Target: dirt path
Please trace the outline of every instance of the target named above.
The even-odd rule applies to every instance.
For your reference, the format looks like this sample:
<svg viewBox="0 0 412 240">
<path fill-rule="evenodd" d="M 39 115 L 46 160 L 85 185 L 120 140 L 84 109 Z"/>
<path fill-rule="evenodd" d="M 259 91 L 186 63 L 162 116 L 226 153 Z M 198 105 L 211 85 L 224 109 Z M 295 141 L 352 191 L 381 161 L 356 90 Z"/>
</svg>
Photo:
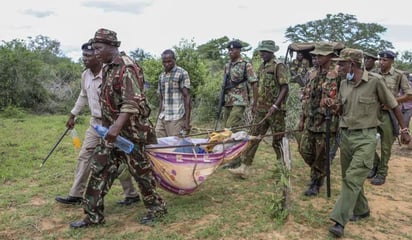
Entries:
<svg viewBox="0 0 412 240">
<path fill-rule="evenodd" d="M 392 157 L 389 163 L 389 173 L 385 184 L 380 186 L 371 185 L 368 179 L 365 185 L 365 191 L 368 198 L 371 211 L 371 216 L 369 219 L 355 223 L 349 223 L 345 228 L 346 239 L 355 239 L 355 236 L 361 239 L 374 239 L 378 240 L 395 239 L 412 239 L 412 157 L 412 150 L 405 146 L 394 145 L 393 150 Z"/>
</svg>

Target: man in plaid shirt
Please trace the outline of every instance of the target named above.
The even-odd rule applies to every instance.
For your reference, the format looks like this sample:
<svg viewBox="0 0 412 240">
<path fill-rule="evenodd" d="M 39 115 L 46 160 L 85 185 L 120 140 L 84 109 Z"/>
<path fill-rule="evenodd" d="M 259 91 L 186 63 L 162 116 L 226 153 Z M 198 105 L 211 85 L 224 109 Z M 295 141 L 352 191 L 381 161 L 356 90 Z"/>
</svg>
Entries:
<svg viewBox="0 0 412 240">
<path fill-rule="evenodd" d="M 190 114 L 191 110 L 190 99 L 190 80 L 188 72 L 184 69 L 176 65 L 176 60 L 175 53 L 169 49 L 162 52 L 162 61 L 164 70 L 159 77 L 159 81 L 158 90 L 160 94 L 160 99 L 159 114 L 155 130 L 157 138 L 171 136 L 179 135 L 183 130 L 186 135 L 190 132 Z"/>
</svg>

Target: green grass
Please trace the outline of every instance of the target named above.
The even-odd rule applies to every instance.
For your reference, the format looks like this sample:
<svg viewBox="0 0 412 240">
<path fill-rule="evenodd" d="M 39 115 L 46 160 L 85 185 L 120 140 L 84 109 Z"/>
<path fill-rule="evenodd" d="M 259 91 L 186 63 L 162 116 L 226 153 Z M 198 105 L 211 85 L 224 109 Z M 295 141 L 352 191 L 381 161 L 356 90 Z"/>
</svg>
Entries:
<svg viewBox="0 0 412 240">
<path fill-rule="evenodd" d="M 66 136 L 41 169 L 39 165 L 64 131 L 67 116 L 45 116 L 25 115 L 19 118 L 0 118 L 0 239 L 177 239 L 330 239 L 327 229 L 330 224 L 328 217 L 339 193 L 340 177 L 339 160 L 335 159 L 332 169 L 332 197 L 327 199 L 324 187 L 320 196 L 316 198 L 309 198 L 302 195 L 309 177 L 309 170 L 296 151 L 296 144 L 291 140 L 292 160 L 293 158 L 291 177 L 292 196 L 288 219 L 284 222 L 271 218 L 271 209 L 274 185 L 273 177 L 275 156 L 269 144 L 262 142 L 254 162 L 252 177 L 247 180 L 236 179 L 223 169 L 218 169 L 195 193 L 185 196 L 174 195 L 161 189 L 158 190 L 167 202 L 169 214 L 152 227 L 141 226 L 137 219 L 145 212 L 145 208 L 140 204 L 124 207 L 116 205 L 116 201 L 123 198 L 120 184 L 116 180 L 105 200 L 106 225 L 87 229 L 73 230 L 69 228 L 69 223 L 83 218 L 84 214 L 80 206 L 64 206 L 55 202 L 54 198 L 58 195 L 67 195 L 72 183 L 74 170 L 76 166 L 78 150 L 73 147 L 70 135 Z M 387 228 L 388 222 L 379 223 L 376 216 L 376 221 L 370 220 L 364 225 L 377 229 L 380 233 L 389 237 L 395 232 Z M 75 128 L 82 139 L 88 123 L 87 117 L 82 117 Z M 347 236 L 354 239 L 366 239 L 355 235 L 348 232 Z M 397 239 L 406 239 L 410 234 L 397 235 Z M 351 229 L 359 227 L 363 225 L 351 225 Z"/>
</svg>

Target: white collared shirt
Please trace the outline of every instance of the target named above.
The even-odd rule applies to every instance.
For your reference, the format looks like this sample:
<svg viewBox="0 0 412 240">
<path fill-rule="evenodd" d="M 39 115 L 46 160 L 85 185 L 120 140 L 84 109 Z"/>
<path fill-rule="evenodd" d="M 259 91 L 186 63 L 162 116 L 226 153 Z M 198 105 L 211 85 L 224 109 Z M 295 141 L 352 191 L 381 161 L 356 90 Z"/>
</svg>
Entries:
<svg viewBox="0 0 412 240">
<path fill-rule="evenodd" d="M 78 115 L 82 109 L 85 105 L 89 105 L 90 110 L 92 118 L 101 118 L 101 109 L 99 101 L 100 92 L 102 80 L 102 70 L 96 77 L 90 69 L 86 69 L 82 74 L 81 90 L 75 105 L 71 111 L 72 115 Z"/>
</svg>

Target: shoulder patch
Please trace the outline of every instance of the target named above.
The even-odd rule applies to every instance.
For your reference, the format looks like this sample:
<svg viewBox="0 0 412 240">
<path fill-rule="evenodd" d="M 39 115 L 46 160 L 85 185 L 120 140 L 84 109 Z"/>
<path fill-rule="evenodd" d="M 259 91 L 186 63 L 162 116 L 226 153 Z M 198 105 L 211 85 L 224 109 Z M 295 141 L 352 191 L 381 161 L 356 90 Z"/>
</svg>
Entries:
<svg viewBox="0 0 412 240">
<path fill-rule="evenodd" d="M 126 65 L 131 66 L 129 65 L 133 65 L 136 63 L 129 57 L 124 55 L 123 57 L 122 55 L 122 59 L 125 64 Z"/>
</svg>

